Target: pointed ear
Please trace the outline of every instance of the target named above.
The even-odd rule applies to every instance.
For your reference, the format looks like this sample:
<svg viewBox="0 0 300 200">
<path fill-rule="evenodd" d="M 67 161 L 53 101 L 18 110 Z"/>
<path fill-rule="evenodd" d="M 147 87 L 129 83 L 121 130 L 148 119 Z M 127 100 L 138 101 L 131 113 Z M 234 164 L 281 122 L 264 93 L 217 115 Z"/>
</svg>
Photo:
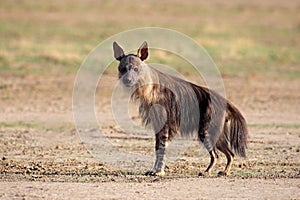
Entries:
<svg viewBox="0 0 300 200">
<path fill-rule="evenodd" d="M 142 61 L 146 59 L 148 56 L 148 46 L 146 41 L 145 40 L 138 50 L 137 55 Z"/>
<path fill-rule="evenodd" d="M 114 54 L 115 59 L 120 61 L 125 55 L 123 49 L 115 42 L 113 42 L 113 46 Z"/>
</svg>

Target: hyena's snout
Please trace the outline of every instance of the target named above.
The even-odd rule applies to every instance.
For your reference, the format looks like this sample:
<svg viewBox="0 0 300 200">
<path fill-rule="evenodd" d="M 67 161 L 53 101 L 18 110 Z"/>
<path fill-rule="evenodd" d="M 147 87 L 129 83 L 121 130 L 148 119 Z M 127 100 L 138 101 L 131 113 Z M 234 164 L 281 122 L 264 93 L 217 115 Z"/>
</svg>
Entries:
<svg viewBox="0 0 300 200">
<path fill-rule="evenodd" d="M 125 86 L 130 87 L 136 84 L 136 78 L 133 76 L 129 74 L 125 74 L 122 78 L 122 81 Z"/>
<path fill-rule="evenodd" d="M 123 84 L 126 85 L 130 85 L 132 83 L 132 79 L 127 76 L 124 76 L 123 79 Z"/>
</svg>

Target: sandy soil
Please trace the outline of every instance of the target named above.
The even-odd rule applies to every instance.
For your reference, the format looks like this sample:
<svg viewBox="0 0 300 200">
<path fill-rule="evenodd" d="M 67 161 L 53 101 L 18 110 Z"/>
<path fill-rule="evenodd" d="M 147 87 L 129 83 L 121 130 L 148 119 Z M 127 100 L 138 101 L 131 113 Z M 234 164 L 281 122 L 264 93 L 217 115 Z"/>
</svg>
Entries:
<svg viewBox="0 0 300 200">
<path fill-rule="evenodd" d="M 41 182 L 18 182 L 0 183 L 2 190 L 0 193 L 0 198 L 29 198 L 66 199 L 73 198 L 84 199 L 223 199 L 227 198 L 264 199 L 299 199 L 299 188 L 300 184 L 297 179 L 276 179 L 272 180 L 256 179 L 247 180 L 241 179 L 230 179 L 220 178 L 216 179 L 208 178 L 183 178 L 179 179 L 164 180 L 150 183 L 116 183 L 112 182 L 102 183 L 73 183 L 69 182 L 65 183 Z"/>
<path fill-rule="evenodd" d="M 1 80 L 0 119 L 0 140 L 1 146 L 0 153 L 1 159 L 0 171 L 1 199 L 8 199 L 15 198 L 19 199 L 36 198 L 67 199 L 71 198 L 112 199 L 205 199 L 220 198 L 273 199 L 300 199 L 300 166 L 299 157 L 300 153 L 299 94 L 300 80 L 265 80 L 257 77 L 247 80 L 231 77 L 224 77 L 225 84 L 228 97 L 242 110 L 248 121 L 251 136 L 248 151 L 248 159 L 237 158 L 234 163 L 231 175 L 225 178 L 217 176 L 217 172 L 224 167 L 224 157 L 220 160 L 210 178 L 201 178 L 197 177 L 198 172 L 205 169 L 208 162 L 208 155 L 199 156 L 199 146 L 193 146 L 181 157 L 175 161 L 167 164 L 166 177 L 162 178 L 143 176 L 141 171 L 112 168 L 93 156 L 91 149 L 87 149 L 74 128 L 72 116 L 72 89 L 74 77 L 51 77 L 17 76 Z M 128 152 L 152 153 L 153 140 L 149 139 L 141 140 L 123 137 L 124 135 L 114 124 L 107 102 L 110 98 L 104 99 L 98 93 L 99 104 L 96 105 L 100 116 L 105 113 L 106 118 L 101 131 L 111 134 L 112 141 Z"/>
</svg>

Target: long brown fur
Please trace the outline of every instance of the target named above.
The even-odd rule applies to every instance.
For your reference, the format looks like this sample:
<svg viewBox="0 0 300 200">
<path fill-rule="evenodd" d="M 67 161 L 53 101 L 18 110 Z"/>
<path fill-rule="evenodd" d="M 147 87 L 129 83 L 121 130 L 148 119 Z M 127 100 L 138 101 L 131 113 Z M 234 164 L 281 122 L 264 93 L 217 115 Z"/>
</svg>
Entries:
<svg viewBox="0 0 300 200">
<path fill-rule="evenodd" d="M 134 91 L 131 98 L 139 102 L 139 112 L 145 125 L 151 124 L 156 135 L 156 161 L 153 169 L 146 174 L 151 175 L 164 175 L 164 162 L 165 150 L 167 147 L 167 142 L 169 142 L 179 133 L 184 136 L 189 137 L 196 133 L 198 137 L 199 141 L 203 142 L 211 157 L 211 161 L 208 167 L 204 173 L 200 173 L 200 175 L 208 175 L 215 162 L 218 157 L 218 150 L 225 154 L 227 161 L 226 169 L 218 174 L 225 175 L 229 174 L 233 158 L 235 153 L 246 158 L 246 153 L 248 133 L 246 121 L 239 110 L 230 102 L 215 92 L 205 87 L 196 85 L 184 80 L 161 72 L 147 65 L 142 61 L 147 58 L 148 54 L 147 43 L 144 43 L 139 50 L 137 55 L 115 55 L 116 59 L 120 60 L 119 70 L 120 74 L 120 78 L 127 77 L 130 81 L 134 82 Z M 134 74 L 128 67 L 139 67 L 139 73 Z M 119 46 L 114 46 L 117 50 L 123 52 L 119 50 Z M 123 67 L 127 69 L 125 74 Z M 155 109 L 158 104 L 159 108 Z"/>
</svg>

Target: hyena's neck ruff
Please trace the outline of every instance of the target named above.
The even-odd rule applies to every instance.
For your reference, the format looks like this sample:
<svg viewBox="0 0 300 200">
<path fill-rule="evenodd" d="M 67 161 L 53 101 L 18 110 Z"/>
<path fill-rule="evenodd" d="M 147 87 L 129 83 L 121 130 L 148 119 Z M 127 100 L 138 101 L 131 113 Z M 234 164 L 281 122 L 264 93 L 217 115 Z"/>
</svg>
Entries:
<svg viewBox="0 0 300 200">
<path fill-rule="evenodd" d="M 140 102 L 146 103 L 150 105 L 156 104 L 158 100 L 159 94 L 159 83 L 156 76 L 155 75 L 152 70 L 148 65 L 144 64 L 143 63 L 144 71 L 142 77 L 138 82 L 136 86 L 136 90 L 134 91 L 132 95 L 132 99 L 136 100 L 140 100 Z"/>
</svg>

